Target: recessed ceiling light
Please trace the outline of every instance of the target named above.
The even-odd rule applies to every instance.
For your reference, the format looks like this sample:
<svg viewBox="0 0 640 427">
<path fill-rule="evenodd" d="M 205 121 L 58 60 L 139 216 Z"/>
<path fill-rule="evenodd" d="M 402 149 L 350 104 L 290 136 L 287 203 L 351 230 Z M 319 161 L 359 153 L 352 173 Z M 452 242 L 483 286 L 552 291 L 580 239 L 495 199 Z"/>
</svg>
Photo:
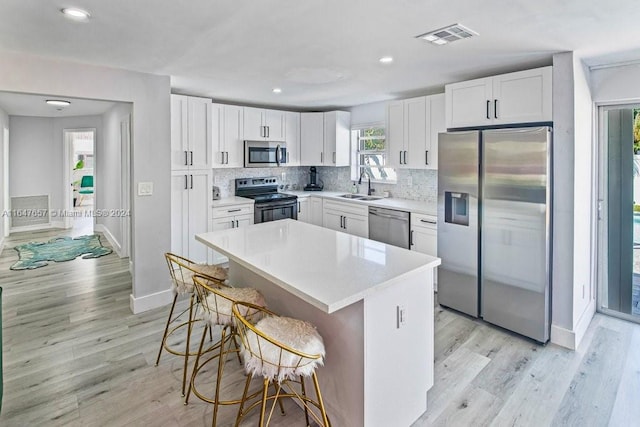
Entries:
<svg viewBox="0 0 640 427">
<path fill-rule="evenodd" d="M 278 94 L 282 92 L 282 89 L 280 88 L 275 88 L 271 91 L 274 91 L 272 92 Z"/>
<path fill-rule="evenodd" d="M 415 37 L 418 38 L 423 39 L 437 45 L 444 45 L 459 40 L 479 35 L 476 32 L 460 24 L 453 24 L 446 27 L 441 28 L 437 30 L 431 31 Z"/>
<path fill-rule="evenodd" d="M 69 101 L 61 100 L 49 99 L 51 100 L 46 100 L 45 102 L 50 105 L 61 106 L 69 106 L 71 103 Z"/>
<path fill-rule="evenodd" d="M 88 12 L 81 9 L 75 8 L 65 8 L 60 11 L 66 16 L 77 20 L 85 20 L 87 19 L 91 16 Z"/>
<path fill-rule="evenodd" d="M 379 59 L 379 62 L 384 63 L 384 64 L 393 62 L 393 57 L 389 56 L 384 56 Z"/>
</svg>

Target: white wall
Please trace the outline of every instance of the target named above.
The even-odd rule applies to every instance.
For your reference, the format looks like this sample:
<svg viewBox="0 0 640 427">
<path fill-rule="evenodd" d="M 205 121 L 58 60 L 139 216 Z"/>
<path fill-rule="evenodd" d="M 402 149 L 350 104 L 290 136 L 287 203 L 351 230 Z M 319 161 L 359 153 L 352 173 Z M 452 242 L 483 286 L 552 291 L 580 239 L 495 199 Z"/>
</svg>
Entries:
<svg viewBox="0 0 640 427">
<path fill-rule="evenodd" d="M 0 90 L 27 93 L 117 101 L 133 103 L 132 126 L 132 189 L 136 188 L 139 181 L 154 182 L 154 192 L 153 196 L 133 197 L 132 215 L 132 237 L 133 283 L 131 306 L 135 313 L 170 303 L 172 296 L 163 254 L 170 249 L 170 77 L 126 71 L 110 68 L 36 57 L 22 54 L 3 52 L 0 56 Z"/>
<path fill-rule="evenodd" d="M 62 210 L 67 208 L 64 204 L 64 193 L 66 186 L 64 179 L 63 129 L 92 128 L 96 129 L 97 140 L 96 145 L 100 144 L 102 128 L 102 120 L 100 116 L 85 116 L 54 118 L 14 116 L 9 116 L 9 124 L 11 141 L 10 154 L 9 182 L 10 186 L 10 197 L 38 195 L 48 194 L 50 198 L 50 206 L 52 210 Z"/>
<path fill-rule="evenodd" d="M 382 122 L 383 124 L 386 120 L 386 107 L 389 101 L 377 102 L 355 106 L 350 109 L 351 115 L 351 126 L 354 128 Z"/>
<path fill-rule="evenodd" d="M 132 113 L 132 104 L 124 103 L 118 103 L 103 115 L 103 134 L 102 143 L 96 153 L 97 167 L 96 183 L 97 189 L 97 203 L 103 210 L 122 209 L 121 196 L 122 175 L 120 137 L 120 122 Z M 107 234 L 113 239 L 112 243 L 119 252 L 122 244 L 123 228 L 123 221 L 121 217 L 114 216 L 98 217 L 96 222 L 104 227 Z"/>
<path fill-rule="evenodd" d="M 4 128 L 9 129 L 9 117 L 5 111 L 0 108 L 0 213 L 4 213 L 6 208 L 4 205 L 4 158 Z M 5 233 L 4 224 L 4 218 L 0 215 L 0 251 L 2 250 L 4 242 L 4 231 Z"/>
</svg>

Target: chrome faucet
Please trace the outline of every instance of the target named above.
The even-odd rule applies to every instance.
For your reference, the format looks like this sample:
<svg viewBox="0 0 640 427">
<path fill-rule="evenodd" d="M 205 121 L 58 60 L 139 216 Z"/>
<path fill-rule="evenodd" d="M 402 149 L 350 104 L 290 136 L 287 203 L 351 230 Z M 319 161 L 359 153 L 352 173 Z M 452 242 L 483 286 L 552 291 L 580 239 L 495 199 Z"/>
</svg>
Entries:
<svg viewBox="0 0 640 427">
<path fill-rule="evenodd" d="M 363 170 L 359 178 L 358 183 L 359 185 L 362 184 L 362 178 L 365 173 L 367 174 L 368 180 L 368 188 L 367 195 L 371 196 L 372 194 L 375 190 L 371 188 L 371 175 L 365 170 Z"/>
</svg>

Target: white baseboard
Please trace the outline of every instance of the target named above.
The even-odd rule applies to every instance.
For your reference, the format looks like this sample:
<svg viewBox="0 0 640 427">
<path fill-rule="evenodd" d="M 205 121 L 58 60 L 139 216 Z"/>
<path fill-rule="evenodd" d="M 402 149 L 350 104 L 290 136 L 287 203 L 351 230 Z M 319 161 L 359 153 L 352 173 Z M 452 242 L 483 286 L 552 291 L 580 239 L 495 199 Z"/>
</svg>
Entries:
<svg viewBox="0 0 640 427">
<path fill-rule="evenodd" d="M 575 332 L 552 324 L 551 329 L 551 336 L 550 341 L 555 344 L 575 351 Z"/>
<path fill-rule="evenodd" d="M 122 253 L 122 249 L 121 245 L 108 228 L 102 224 L 94 224 L 94 231 L 102 233 L 106 237 L 110 244 L 113 248 L 120 258 L 123 258 Z"/>
<path fill-rule="evenodd" d="M 53 229 L 64 229 L 64 223 L 59 221 L 55 221 L 47 224 L 41 224 L 28 226 L 14 227 L 10 227 L 10 233 L 46 230 Z"/>
<path fill-rule="evenodd" d="M 136 298 L 131 293 L 130 298 L 130 308 L 133 313 L 136 314 L 140 313 L 170 304 L 173 300 L 174 296 L 174 290 L 170 288 L 167 290 L 144 296 Z"/>
<path fill-rule="evenodd" d="M 558 345 L 572 350 L 576 350 L 580 344 L 595 313 L 595 301 L 592 301 L 587 307 L 580 319 L 575 326 L 573 331 L 554 325 L 551 326 L 551 342 Z"/>
</svg>

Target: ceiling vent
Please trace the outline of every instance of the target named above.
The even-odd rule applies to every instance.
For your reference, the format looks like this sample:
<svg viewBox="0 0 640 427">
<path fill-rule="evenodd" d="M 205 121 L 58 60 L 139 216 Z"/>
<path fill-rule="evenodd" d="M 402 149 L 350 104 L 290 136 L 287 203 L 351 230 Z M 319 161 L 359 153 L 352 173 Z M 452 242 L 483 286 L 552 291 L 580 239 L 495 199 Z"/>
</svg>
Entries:
<svg viewBox="0 0 640 427">
<path fill-rule="evenodd" d="M 479 34 L 460 24 L 453 24 L 415 37 L 418 38 L 423 39 L 437 45 L 444 45 L 455 41 L 472 37 Z"/>
</svg>

